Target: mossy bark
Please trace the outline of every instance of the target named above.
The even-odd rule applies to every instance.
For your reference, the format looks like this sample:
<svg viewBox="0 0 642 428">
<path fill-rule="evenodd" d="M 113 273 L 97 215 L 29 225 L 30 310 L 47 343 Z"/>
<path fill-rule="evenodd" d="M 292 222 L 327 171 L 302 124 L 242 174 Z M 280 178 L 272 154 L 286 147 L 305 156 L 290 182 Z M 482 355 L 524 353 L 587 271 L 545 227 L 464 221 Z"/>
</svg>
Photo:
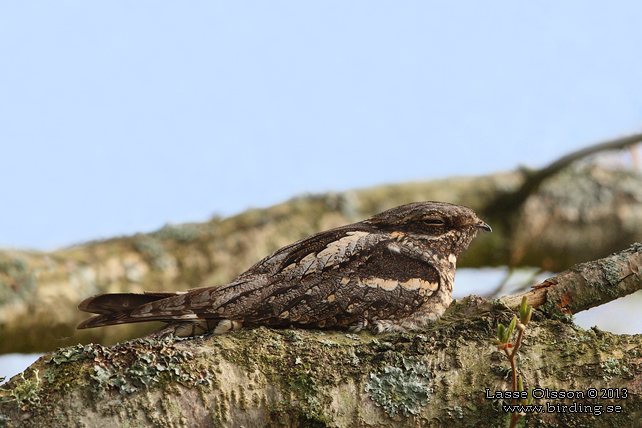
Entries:
<svg viewBox="0 0 642 428">
<path fill-rule="evenodd" d="M 21 375 L 15 377 L 0 391 L 0 427 L 101 427 L 108 426 L 145 427 L 255 427 L 264 426 L 371 427 L 375 426 L 470 427 L 507 427 L 508 416 L 501 407 L 511 401 L 485 397 L 511 388 L 509 363 L 490 341 L 495 335 L 498 322 L 508 323 L 513 314 L 504 305 L 472 297 L 453 304 L 441 321 L 421 331 L 373 336 L 365 332 L 357 335 L 328 331 L 276 330 L 261 328 L 182 341 L 142 339 L 108 348 L 93 344 L 63 349 L 44 356 Z M 551 392 L 580 391 L 585 398 L 559 399 L 548 398 L 536 399 L 533 404 L 544 406 L 542 413 L 525 416 L 527 426 L 552 427 L 626 427 L 642 419 L 642 336 L 614 335 L 596 329 L 585 331 L 569 322 L 548 319 L 537 309 L 525 334 L 518 365 L 527 386 Z M 591 412 L 570 412 L 572 404 L 590 406 Z M 594 399 L 591 388 L 599 395 Z"/>
<path fill-rule="evenodd" d="M 481 234 L 459 261 L 457 266 L 516 265 L 540 266 L 556 272 L 578 262 L 599 258 L 642 239 L 642 178 L 635 172 L 584 166 L 569 169 L 548 180 L 526 202 L 509 234 L 493 219 L 501 217 L 501 213 L 485 211 L 485 207 L 499 195 L 518 189 L 524 177 L 518 172 L 390 185 L 343 193 L 301 197 L 266 209 L 254 209 L 230 218 L 215 218 L 206 223 L 167 226 L 155 232 L 88 243 L 51 252 L 8 250 L 0 251 L 0 353 L 17 352 L 42 352 L 71 344 L 95 342 L 110 344 L 142 335 L 159 325 L 128 325 L 77 332 L 74 327 L 86 316 L 75 308 L 84 298 L 100 293 L 152 290 L 176 290 L 224 284 L 276 249 L 316 232 L 360 220 L 390 207 L 418 200 L 437 200 L 466 205 L 484 214 L 495 231 L 491 234 Z"/>
</svg>

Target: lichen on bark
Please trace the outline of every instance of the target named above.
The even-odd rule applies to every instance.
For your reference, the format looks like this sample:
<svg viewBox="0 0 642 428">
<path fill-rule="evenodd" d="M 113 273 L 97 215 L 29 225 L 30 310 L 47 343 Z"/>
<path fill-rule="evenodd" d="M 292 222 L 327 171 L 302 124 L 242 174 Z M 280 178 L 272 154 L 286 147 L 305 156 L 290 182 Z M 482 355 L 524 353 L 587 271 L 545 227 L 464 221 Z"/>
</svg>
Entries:
<svg viewBox="0 0 642 428">
<path fill-rule="evenodd" d="M 78 346 L 59 350 L 42 358 L 24 373 L 24 379 L 36 388 L 38 400 L 16 399 L 12 392 L 25 382 L 18 376 L 2 388 L 0 410 L 7 426 L 39 427 L 46 421 L 51 426 L 220 426 L 224 427 L 273 426 L 365 427 L 370 426 L 500 426 L 506 419 L 499 400 L 484 399 L 485 388 L 500 390 L 509 389 L 508 366 L 489 339 L 495 335 L 497 323 L 509 321 L 513 314 L 503 305 L 472 297 L 454 303 L 440 322 L 420 331 L 374 336 L 366 332 L 356 335 L 330 331 L 276 330 L 261 327 L 220 336 L 206 336 L 188 340 L 157 340 L 141 339 L 108 348 L 97 345 Z M 641 336 L 619 336 L 592 330 L 585 331 L 574 325 L 548 319 L 537 310 L 524 338 L 520 364 L 527 385 L 552 389 L 629 388 L 631 399 L 618 401 L 625 408 L 625 414 L 609 414 L 599 418 L 576 414 L 585 426 L 616 426 L 616 422 L 640 416 Z M 405 401 L 409 405 L 407 415 L 402 406 L 379 406 L 377 388 L 373 386 L 373 376 L 381 378 L 387 373 L 403 384 L 414 380 L 422 388 L 433 390 L 429 398 Z M 567 414 L 544 414 L 525 417 L 539 426 L 576 426 L 564 421 Z M 597 400 L 604 404 L 616 401 Z"/>
</svg>

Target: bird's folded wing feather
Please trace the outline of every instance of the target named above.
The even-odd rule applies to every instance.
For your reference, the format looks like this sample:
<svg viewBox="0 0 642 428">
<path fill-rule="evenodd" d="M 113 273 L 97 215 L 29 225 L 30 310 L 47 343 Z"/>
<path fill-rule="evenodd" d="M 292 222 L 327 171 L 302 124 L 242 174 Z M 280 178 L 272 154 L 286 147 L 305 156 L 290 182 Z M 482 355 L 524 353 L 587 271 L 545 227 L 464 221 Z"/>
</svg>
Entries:
<svg viewBox="0 0 642 428">
<path fill-rule="evenodd" d="M 331 325 L 347 326 L 367 314 L 369 309 L 375 309 L 380 316 L 413 310 L 423 302 L 423 298 L 439 286 L 439 274 L 433 266 L 403 254 L 393 245 L 388 235 L 374 232 L 364 225 L 357 224 L 316 234 L 281 249 L 267 257 L 225 286 L 195 289 L 181 295 L 139 295 L 128 300 L 121 295 L 112 301 L 108 295 L 97 296 L 95 302 L 91 301 L 84 305 L 84 309 L 100 310 L 100 315 L 84 322 L 79 328 L 86 328 L 112 324 L 158 320 L 229 319 L 249 323 L 259 322 L 268 325 L 313 324 L 329 319 Z M 127 307 L 122 306 L 122 301 L 127 301 Z"/>
</svg>

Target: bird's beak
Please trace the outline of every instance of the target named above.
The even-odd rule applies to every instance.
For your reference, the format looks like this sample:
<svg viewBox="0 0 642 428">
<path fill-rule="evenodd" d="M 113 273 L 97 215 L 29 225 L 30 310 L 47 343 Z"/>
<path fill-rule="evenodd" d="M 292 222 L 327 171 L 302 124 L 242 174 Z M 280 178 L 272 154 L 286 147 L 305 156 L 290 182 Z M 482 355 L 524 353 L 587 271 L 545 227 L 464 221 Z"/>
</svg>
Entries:
<svg viewBox="0 0 642 428">
<path fill-rule="evenodd" d="M 475 226 L 475 227 L 486 230 L 486 231 L 491 232 L 492 232 L 492 229 L 488 224 L 481 220 L 479 220 L 479 221 Z"/>
</svg>

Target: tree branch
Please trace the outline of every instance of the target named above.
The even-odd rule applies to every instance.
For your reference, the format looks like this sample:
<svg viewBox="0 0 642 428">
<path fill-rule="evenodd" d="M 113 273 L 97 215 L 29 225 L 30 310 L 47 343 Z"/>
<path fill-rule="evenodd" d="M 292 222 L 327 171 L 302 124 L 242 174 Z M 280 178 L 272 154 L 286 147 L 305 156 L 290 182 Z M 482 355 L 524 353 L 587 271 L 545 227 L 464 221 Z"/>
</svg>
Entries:
<svg viewBox="0 0 642 428">
<path fill-rule="evenodd" d="M 599 260 L 578 264 L 566 271 L 535 286 L 531 289 L 515 295 L 501 297 L 501 301 L 511 308 L 517 308 L 521 302 L 522 297 L 526 296 L 529 305 L 544 310 L 549 317 L 562 314 L 574 314 L 604 304 L 642 289 L 642 244 L 637 243 L 625 250 Z"/>
<path fill-rule="evenodd" d="M 520 188 L 513 192 L 500 195 L 484 208 L 483 212 L 502 220 L 507 224 L 511 216 L 518 211 L 529 196 L 537 192 L 541 184 L 548 178 L 556 174 L 574 162 L 590 155 L 603 151 L 621 149 L 636 143 L 642 142 L 642 133 L 637 133 L 631 135 L 610 140 L 605 141 L 576 151 L 562 157 L 545 167 L 539 170 L 528 173 Z"/>
</svg>

